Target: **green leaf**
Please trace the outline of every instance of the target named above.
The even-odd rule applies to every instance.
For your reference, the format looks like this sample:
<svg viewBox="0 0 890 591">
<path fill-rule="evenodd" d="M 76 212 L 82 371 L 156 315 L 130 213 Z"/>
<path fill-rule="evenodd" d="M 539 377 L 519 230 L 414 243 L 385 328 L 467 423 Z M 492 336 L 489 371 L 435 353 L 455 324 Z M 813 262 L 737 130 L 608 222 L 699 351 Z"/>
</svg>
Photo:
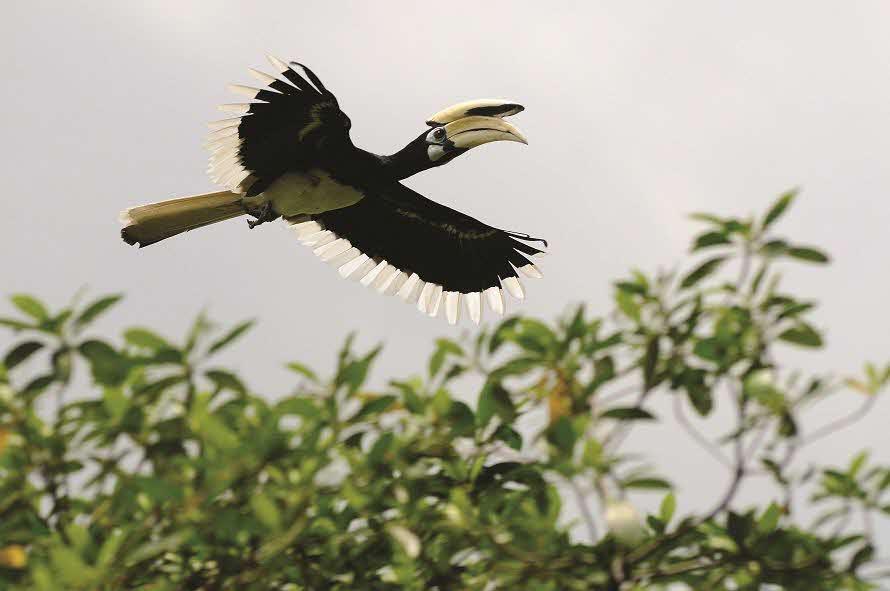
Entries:
<svg viewBox="0 0 890 591">
<path fill-rule="evenodd" d="M 867 450 L 859 453 L 854 457 L 850 464 L 848 471 L 849 476 L 855 479 L 861 470 L 865 463 L 869 455 Z"/>
<path fill-rule="evenodd" d="M 219 390 L 229 390 L 242 396 L 247 394 L 247 389 L 241 380 L 234 373 L 219 369 L 210 369 L 205 372 L 205 376 L 214 383 Z"/>
<path fill-rule="evenodd" d="M 9 318 L 0 318 L 0 325 L 5 326 L 15 331 L 19 331 L 24 330 L 37 328 L 36 325 L 18 320 Z"/>
<path fill-rule="evenodd" d="M 712 274 L 725 262 L 726 256 L 716 256 L 705 261 L 685 276 L 681 282 L 680 288 L 685 289 L 690 288 L 703 279 Z"/>
<path fill-rule="evenodd" d="M 99 551 L 96 563 L 97 568 L 104 571 L 110 567 L 115 561 L 116 556 L 125 538 L 123 531 L 119 529 L 114 529 L 108 536 L 103 543 Z"/>
<path fill-rule="evenodd" d="M 509 394 L 499 382 L 487 382 L 480 393 L 477 405 L 476 419 L 478 427 L 483 427 L 487 425 L 491 418 L 496 414 L 501 418 L 504 423 L 511 423 L 515 419 L 517 414 L 515 407 Z"/>
<path fill-rule="evenodd" d="M 789 206 L 790 206 L 797 194 L 797 190 L 795 189 L 785 193 L 778 198 L 770 208 L 765 216 L 761 225 L 764 230 L 766 229 L 781 217 Z"/>
<path fill-rule="evenodd" d="M 787 253 L 789 244 L 785 240 L 779 239 L 775 239 L 766 242 L 759 248 L 759 254 L 768 257 L 779 257 Z"/>
<path fill-rule="evenodd" d="M 637 478 L 629 480 L 623 482 L 623 486 L 626 488 L 636 489 L 657 490 L 670 489 L 671 487 L 670 483 L 662 478 Z"/>
<path fill-rule="evenodd" d="M 79 328 L 87 326 L 101 315 L 112 307 L 123 298 L 123 294 L 114 294 L 99 298 L 88 305 L 75 319 L 74 323 Z"/>
<path fill-rule="evenodd" d="M 823 341 L 821 336 L 813 327 L 808 324 L 800 321 L 796 326 L 787 329 L 779 335 L 779 339 L 801 346 L 817 348 L 823 346 Z"/>
<path fill-rule="evenodd" d="M 615 302 L 621 312 L 628 318 L 637 323 L 641 322 L 641 306 L 636 300 L 633 294 L 625 290 L 618 289 L 615 293 Z"/>
<path fill-rule="evenodd" d="M 370 366 L 374 359 L 380 351 L 382 347 L 378 346 L 364 357 L 358 360 L 350 362 L 340 370 L 336 378 L 336 385 L 346 385 L 349 394 L 355 393 L 363 384 L 366 378 Z"/>
<path fill-rule="evenodd" d="M 250 329 L 254 325 L 255 321 L 251 319 L 242 322 L 234 327 L 221 338 L 212 344 L 208 349 L 208 355 L 211 355 L 226 347 L 237 339 Z"/>
<path fill-rule="evenodd" d="M 691 250 L 693 252 L 716 246 L 731 244 L 731 241 L 724 231 L 710 231 L 700 235 L 696 238 Z"/>
<path fill-rule="evenodd" d="M 456 400 L 451 400 L 447 417 L 451 425 L 451 433 L 452 437 L 458 437 L 471 436 L 475 429 L 475 416 L 472 410 L 463 402 Z"/>
<path fill-rule="evenodd" d="M 722 227 L 726 221 L 724 219 L 714 215 L 706 213 L 696 212 L 697 213 L 690 214 L 689 218 L 697 221 L 701 221 L 717 225 Z"/>
<path fill-rule="evenodd" d="M 103 389 L 103 404 L 114 422 L 118 422 L 122 417 L 130 404 L 120 388 L 112 387 Z"/>
<path fill-rule="evenodd" d="M 165 552 L 169 552 L 176 551 L 188 541 L 192 534 L 187 531 L 180 531 L 156 540 L 150 541 L 136 548 L 128 554 L 125 560 L 125 564 L 132 567 L 144 561 L 155 557 Z"/>
<path fill-rule="evenodd" d="M 13 304 L 23 313 L 40 322 L 45 321 L 49 319 L 49 314 L 45 306 L 38 300 L 32 296 L 25 294 L 15 294 L 10 297 Z"/>
<path fill-rule="evenodd" d="M 758 532 L 764 535 L 770 533 L 776 529 L 782 512 L 780 507 L 775 503 L 771 503 L 764 512 L 758 521 L 757 526 Z"/>
<path fill-rule="evenodd" d="M 55 374 L 48 374 L 46 375 L 38 376 L 32 380 L 22 389 L 21 394 L 25 399 L 29 399 L 38 395 L 44 391 L 53 383 L 54 383 L 57 377 Z"/>
<path fill-rule="evenodd" d="M 511 448 L 517 451 L 521 451 L 523 442 L 521 435 L 511 427 L 505 424 L 500 424 L 491 438 L 502 441 Z"/>
<path fill-rule="evenodd" d="M 129 360 L 103 341 L 95 340 L 89 340 L 84 342 L 78 347 L 78 351 L 89 361 L 93 378 L 99 383 L 106 386 L 118 386 L 126 379 L 131 367 Z"/>
<path fill-rule="evenodd" d="M 321 411 L 315 401 L 309 398 L 297 397 L 293 397 L 280 401 L 276 407 L 277 411 L 281 414 L 292 414 L 297 415 L 311 419 L 315 419 L 321 415 Z"/>
<path fill-rule="evenodd" d="M 608 410 L 600 415 L 600 418 L 607 418 L 621 420 L 653 420 L 657 419 L 654 415 L 643 409 L 638 407 L 616 407 Z"/>
<path fill-rule="evenodd" d="M 659 337 L 656 335 L 649 338 L 643 360 L 644 388 L 648 390 L 655 385 L 657 364 L 659 359 Z"/>
<path fill-rule="evenodd" d="M 181 502 L 184 497 L 184 491 L 176 484 L 158 477 L 150 476 L 134 476 L 131 481 L 134 486 L 141 492 L 146 494 L 154 503 L 161 504 L 168 502 Z"/>
<path fill-rule="evenodd" d="M 659 511 L 659 517 L 665 525 L 669 524 L 676 510 L 676 499 L 673 492 L 669 492 L 662 500 Z"/>
<path fill-rule="evenodd" d="M 392 432 L 387 431 L 380 435 L 373 445 L 368 453 L 368 461 L 372 464 L 378 464 L 382 462 L 387 451 L 388 451 L 394 440 L 394 436 Z"/>
<path fill-rule="evenodd" d="M 250 497 L 249 503 L 252 510 L 259 521 L 267 528 L 273 530 L 279 530 L 281 527 L 281 517 L 278 508 L 272 499 L 267 495 L 261 492 L 254 492 Z"/>
<path fill-rule="evenodd" d="M 375 414 L 381 413 L 389 409 L 396 401 L 396 396 L 390 395 L 384 395 L 372 399 L 366 402 L 350 420 L 352 422 L 360 421 Z"/>
<path fill-rule="evenodd" d="M 95 573 L 72 548 L 61 545 L 56 545 L 50 548 L 50 558 L 53 568 L 59 575 L 61 579 L 65 583 L 65 587 L 72 588 L 89 588 L 91 580 L 95 577 Z"/>
<path fill-rule="evenodd" d="M 464 355 L 463 349 L 456 343 L 448 339 L 441 338 L 436 341 L 436 349 L 429 361 L 429 366 L 428 370 L 431 377 L 438 374 L 446 358 L 450 355 L 461 357 Z"/>
<path fill-rule="evenodd" d="M 173 347 L 164 339 L 148 329 L 142 328 L 129 328 L 124 333 L 124 338 L 126 342 L 138 348 L 148 350 L 154 352 L 164 349 L 173 349 Z"/>
<path fill-rule="evenodd" d="M 27 341 L 18 345 L 8 352 L 4 358 L 3 363 L 7 369 L 11 369 L 28 359 L 33 354 L 43 348 L 43 343 L 36 341 Z"/>
<path fill-rule="evenodd" d="M 577 439 L 577 435 L 570 420 L 567 416 L 561 416 L 548 427 L 546 433 L 547 440 L 566 456 L 571 454 Z"/>
<path fill-rule="evenodd" d="M 300 363 L 296 362 L 289 362 L 285 367 L 290 370 L 305 377 L 314 382 L 318 381 L 316 374 L 311 369 L 304 365 Z"/>
<path fill-rule="evenodd" d="M 200 434 L 202 438 L 211 446 L 221 450 L 234 450 L 240 447 L 241 439 L 221 420 L 214 415 L 205 413 L 193 413 L 192 421 L 194 430 Z"/>
<path fill-rule="evenodd" d="M 614 284 L 617 289 L 627 292 L 631 294 L 642 295 L 646 295 L 647 291 L 646 287 L 637 283 L 628 281 L 619 281 Z"/>
<path fill-rule="evenodd" d="M 823 264 L 828 263 L 830 259 L 826 254 L 819 250 L 811 247 L 797 246 L 788 249 L 788 255 L 790 256 L 804 261 Z"/>
<path fill-rule="evenodd" d="M 854 573 L 863 565 L 871 561 L 874 556 L 874 547 L 870 544 L 866 544 L 855 553 L 851 559 L 848 568 L 849 571 Z"/>
</svg>

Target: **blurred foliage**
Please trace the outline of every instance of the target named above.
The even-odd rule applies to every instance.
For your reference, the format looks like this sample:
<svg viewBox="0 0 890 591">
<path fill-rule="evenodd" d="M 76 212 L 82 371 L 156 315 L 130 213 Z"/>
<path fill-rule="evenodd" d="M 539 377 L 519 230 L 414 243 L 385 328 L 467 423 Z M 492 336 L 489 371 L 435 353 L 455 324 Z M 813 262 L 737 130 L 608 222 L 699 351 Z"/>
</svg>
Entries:
<svg viewBox="0 0 890 591">
<path fill-rule="evenodd" d="M 693 242 L 693 261 L 685 272 L 634 273 L 614 284 L 615 311 L 593 318 L 581 306 L 555 324 L 514 316 L 466 341 L 439 339 L 420 374 L 372 392 L 365 384 L 379 349 L 357 354 L 348 340 L 328 378 L 294 361 L 294 390 L 276 399 L 256 394 L 237 373 L 214 364 L 214 357 L 250 329 L 250 321 L 222 331 L 201 315 L 180 341 L 141 327 L 129 328 L 118 341 L 96 337 L 90 325 L 122 299 L 118 294 L 54 311 L 32 296 L 13 295 L 16 316 L 0 320 L 17 337 L 0 364 L 0 586 L 18 589 L 280 589 L 516 589 L 545 590 L 690 588 L 695 589 L 873 589 L 886 574 L 874 547 L 873 521 L 890 515 L 890 470 L 859 452 L 845 467 L 799 466 L 798 450 L 865 415 L 890 377 L 890 367 L 867 366 L 864 376 L 845 380 L 804 375 L 778 364 L 781 346 L 818 349 L 823 334 L 808 318 L 814 304 L 782 289 L 777 268 L 782 262 L 826 263 L 825 253 L 772 234 L 775 224 L 795 197 L 784 194 L 763 217 L 747 219 L 694 215 L 706 228 Z M 658 420 L 676 420 L 713 458 L 713 505 L 683 515 L 670 478 L 621 448 L 631 430 Z M 803 412 L 822 398 L 842 394 L 862 406 L 825 427 L 808 426 Z M 771 478 L 776 496 L 755 507 L 738 507 L 736 492 L 747 478 Z M 722 408 L 735 422 L 719 441 L 710 441 L 699 431 L 700 420 Z M 642 516 L 627 494 L 640 489 L 663 497 L 657 513 Z M 671 397 L 676 416 L 661 419 L 647 406 L 654 397 Z M 801 505 L 820 517 L 804 524 Z M 573 536 L 565 514 L 580 516 Z"/>
</svg>

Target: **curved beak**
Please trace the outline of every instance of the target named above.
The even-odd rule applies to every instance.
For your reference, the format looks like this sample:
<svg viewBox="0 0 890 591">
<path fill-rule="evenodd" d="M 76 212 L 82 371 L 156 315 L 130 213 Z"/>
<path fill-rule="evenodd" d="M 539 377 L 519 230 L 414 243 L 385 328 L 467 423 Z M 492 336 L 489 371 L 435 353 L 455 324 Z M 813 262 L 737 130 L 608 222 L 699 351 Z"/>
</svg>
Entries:
<svg viewBox="0 0 890 591">
<path fill-rule="evenodd" d="M 426 121 L 427 125 L 434 127 L 447 124 L 462 118 L 474 116 L 495 117 L 502 118 L 514 115 L 524 110 L 523 106 L 515 102 L 504 99 L 478 99 L 455 104 L 435 114 Z"/>
<path fill-rule="evenodd" d="M 527 144 L 528 142 L 521 132 L 514 126 L 497 117 L 485 116 L 469 116 L 455 120 L 444 125 L 444 129 L 446 133 L 445 144 L 467 150 L 486 143 L 497 141 L 512 141 Z"/>
</svg>

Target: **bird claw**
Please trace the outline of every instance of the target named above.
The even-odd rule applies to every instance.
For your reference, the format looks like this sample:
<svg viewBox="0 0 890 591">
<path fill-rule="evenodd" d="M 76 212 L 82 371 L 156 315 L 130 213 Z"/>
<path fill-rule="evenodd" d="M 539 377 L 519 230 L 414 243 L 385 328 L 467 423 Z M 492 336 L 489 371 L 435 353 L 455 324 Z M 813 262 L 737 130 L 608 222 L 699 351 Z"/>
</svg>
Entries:
<svg viewBox="0 0 890 591">
<path fill-rule="evenodd" d="M 271 202 L 266 202 L 261 205 L 257 206 L 244 207 L 248 214 L 256 218 L 255 220 L 248 220 L 247 222 L 250 229 L 267 222 L 273 221 L 281 216 L 273 209 Z"/>
</svg>

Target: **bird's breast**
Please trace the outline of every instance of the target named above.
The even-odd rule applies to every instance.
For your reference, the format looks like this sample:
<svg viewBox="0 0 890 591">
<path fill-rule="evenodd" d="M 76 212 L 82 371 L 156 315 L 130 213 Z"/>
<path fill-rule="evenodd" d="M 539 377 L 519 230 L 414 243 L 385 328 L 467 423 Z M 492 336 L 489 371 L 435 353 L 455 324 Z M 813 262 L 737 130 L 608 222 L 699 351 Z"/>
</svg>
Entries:
<svg viewBox="0 0 890 591">
<path fill-rule="evenodd" d="M 260 196 L 263 200 L 271 203 L 276 212 L 286 217 L 304 214 L 317 214 L 353 205 L 363 198 L 362 193 L 355 187 L 333 178 L 325 170 L 313 169 L 308 171 L 286 173 L 273 182 Z"/>
</svg>

